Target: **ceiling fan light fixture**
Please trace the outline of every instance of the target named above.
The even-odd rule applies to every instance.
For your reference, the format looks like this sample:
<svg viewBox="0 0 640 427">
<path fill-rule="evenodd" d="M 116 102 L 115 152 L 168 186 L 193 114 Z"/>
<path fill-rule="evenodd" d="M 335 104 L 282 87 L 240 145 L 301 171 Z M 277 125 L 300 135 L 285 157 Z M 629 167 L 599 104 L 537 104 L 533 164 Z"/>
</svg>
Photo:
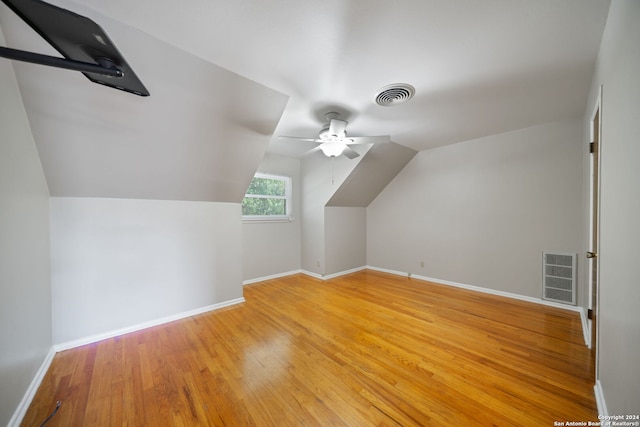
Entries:
<svg viewBox="0 0 640 427">
<path fill-rule="evenodd" d="M 345 143 L 339 142 L 333 142 L 329 143 L 323 143 L 320 147 L 321 151 L 328 157 L 337 157 L 341 155 L 347 146 Z"/>
</svg>

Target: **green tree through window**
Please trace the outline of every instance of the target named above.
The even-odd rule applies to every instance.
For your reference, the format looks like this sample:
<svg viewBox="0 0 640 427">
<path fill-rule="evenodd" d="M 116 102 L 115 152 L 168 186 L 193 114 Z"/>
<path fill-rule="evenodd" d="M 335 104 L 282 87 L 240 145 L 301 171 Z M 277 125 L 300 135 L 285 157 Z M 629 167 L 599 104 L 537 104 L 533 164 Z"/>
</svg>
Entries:
<svg viewBox="0 0 640 427">
<path fill-rule="evenodd" d="M 290 178 L 279 176 L 262 174 L 258 173 L 252 180 L 242 203 L 242 213 L 244 217 L 248 217 L 254 219 L 271 219 L 277 217 L 284 218 L 290 216 Z"/>
</svg>

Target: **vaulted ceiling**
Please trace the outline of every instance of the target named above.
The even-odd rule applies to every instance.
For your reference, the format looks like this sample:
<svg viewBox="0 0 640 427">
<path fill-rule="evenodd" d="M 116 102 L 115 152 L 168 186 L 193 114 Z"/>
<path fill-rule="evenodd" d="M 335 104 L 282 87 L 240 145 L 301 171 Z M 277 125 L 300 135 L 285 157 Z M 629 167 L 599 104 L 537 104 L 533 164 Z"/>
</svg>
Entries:
<svg viewBox="0 0 640 427">
<path fill-rule="evenodd" d="M 609 5 L 607 0 L 347 0 L 240 0 L 232 1 L 210 0 L 167 1 L 147 0 L 53 0 L 49 2 L 95 20 L 109 35 L 152 94 L 145 99 L 90 83 L 80 73 L 15 62 L 16 76 L 52 195 L 149 198 L 187 200 L 239 201 L 266 150 L 282 155 L 301 156 L 309 146 L 277 139 L 278 134 L 316 137 L 327 111 L 337 111 L 349 122 L 348 135 L 390 135 L 395 143 L 418 151 L 556 120 L 582 115 Z M 8 47 L 55 55 L 55 51 L 5 6 L 0 5 L 0 26 Z M 417 95 L 409 102 L 390 107 L 377 106 L 373 99 L 378 89 L 393 83 L 413 84 Z"/>
</svg>

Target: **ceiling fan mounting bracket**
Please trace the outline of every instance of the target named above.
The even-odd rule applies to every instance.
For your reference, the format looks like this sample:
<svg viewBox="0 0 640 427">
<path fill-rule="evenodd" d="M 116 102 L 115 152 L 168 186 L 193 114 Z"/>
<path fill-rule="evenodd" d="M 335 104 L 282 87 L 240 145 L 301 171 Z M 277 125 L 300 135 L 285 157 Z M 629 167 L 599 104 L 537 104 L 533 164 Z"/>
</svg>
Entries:
<svg viewBox="0 0 640 427">
<path fill-rule="evenodd" d="M 330 132 L 330 127 L 331 126 L 327 125 L 319 132 L 319 139 L 325 142 L 336 142 L 341 141 L 346 139 L 344 133 L 343 135 L 335 134 Z"/>
<path fill-rule="evenodd" d="M 330 111 L 332 112 L 327 112 L 324 116 L 328 123 L 333 119 L 336 119 L 341 115 L 337 112 Z"/>
</svg>

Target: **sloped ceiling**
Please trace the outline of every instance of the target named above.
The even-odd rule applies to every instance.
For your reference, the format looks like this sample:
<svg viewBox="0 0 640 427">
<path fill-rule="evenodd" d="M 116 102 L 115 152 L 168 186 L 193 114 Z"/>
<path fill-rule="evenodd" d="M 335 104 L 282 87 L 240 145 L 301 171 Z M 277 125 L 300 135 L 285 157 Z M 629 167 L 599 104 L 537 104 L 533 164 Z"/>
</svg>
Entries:
<svg viewBox="0 0 640 427">
<path fill-rule="evenodd" d="M 148 100 L 134 98 L 91 84 L 75 72 L 43 70 L 29 64 L 15 64 L 24 100 L 53 194 L 125 194 L 129 197 L 237 200 L 240 182 L 249 179 L 265 148 L 276 154 L 301 156 L 309 146 L 276 139 L 276 135 L 316 136 L 326 112 L 336 110 L 349 122 L 349 135 L 391 135 L 393 142 L 418 151 L 556 120 L 582 115 L 609 5 L 609 0 L 328 0 L 323 2 L 308 0 L 192 0 L 188 1 L 128 0 L 51 0 L 52 3 L 92 18 L 106 30 L 152 94 Z M 9 46 L 46 53 L 47 46 L 2 5 L 0 23 Z M 415 99 L 394 107 L 381 107 L 372 102 L 377 89 L 399 81 L 416 87 Z"/>
<path fill-rule="evenodd" d="M 415 155 L 417 151 L 392 142 L 388 144 L 375 144 L 367 151 L 364 158 L 357 165 L 352 172 L 332 196 L 326 206 L 351 207 L 367 207 L 396 175 L 402 170 Z"/>
</svg>

